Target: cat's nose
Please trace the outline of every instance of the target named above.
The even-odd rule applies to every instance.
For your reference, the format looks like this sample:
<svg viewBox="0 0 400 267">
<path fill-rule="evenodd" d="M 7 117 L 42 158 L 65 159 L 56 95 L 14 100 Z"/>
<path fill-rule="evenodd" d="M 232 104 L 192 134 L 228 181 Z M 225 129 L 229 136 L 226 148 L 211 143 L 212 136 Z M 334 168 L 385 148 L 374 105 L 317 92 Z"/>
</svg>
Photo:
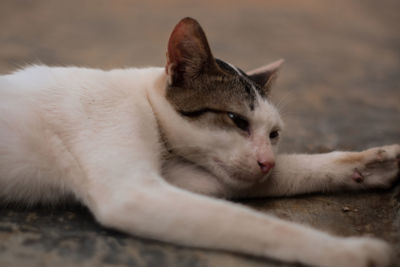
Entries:
<svg viewBox="0 0 400 267">
<path fill-rule="evenodd" d="M 258 164 L 262 172 L 266 174 L 275 166 L 275 162 L 273 161 L 266 161 L 262 162 L 258 161 Z"/>
</svg>

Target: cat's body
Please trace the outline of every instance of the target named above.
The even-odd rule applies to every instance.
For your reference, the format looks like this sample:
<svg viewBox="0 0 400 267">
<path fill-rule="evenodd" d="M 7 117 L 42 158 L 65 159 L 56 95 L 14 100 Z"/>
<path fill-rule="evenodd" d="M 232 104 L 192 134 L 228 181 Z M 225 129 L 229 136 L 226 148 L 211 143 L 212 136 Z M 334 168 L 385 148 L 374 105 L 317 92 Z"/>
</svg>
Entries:
<svg viewBox="0 0 400 267">
<path fill-rule="evenodd" d="M 33 66 L 8 76 L 3 76 L 0 80 L 1 87 L 0 96 L 1 123 L 0 134 L 0 178 L 1 198 L 18 201 L 25 200 L 32 203 L 46 200 L 53 202 L 64 197 L 74 196 L 80 198 L 81 192 L 75 192 L 83 183 L 90 170 L 84 167 L 92 160 L 98 160 L 102 157 L 109 157 L 112 151 L 93 148 L 90 139 L 103 137 L 109 141 L 127 147 L 133 146 L 138 154 L 138 162 L 148 152 L 152 158 L 152 168 L 160 169 L 160 152 L 162 152 L 155 118 L 147 98 L 147 90 L 155 86 L 157 78 L 161 78 L 163 72 L 162 68 L 116 70 L 107 72 L 99 70 L 73 67 L 69 68 L 40 66 Z M 132 156 L 112 155 L 119 164 L 123 164 L 124 158 L 132 160 Z M 120 132 L 126 137 L 118 136 L 111 131 Z M 143 151 L 140 150 L 139 144 L 143 144 Z M 138 141 L 139 145 L 131 144 Z M 121 166 L 121 170 L 128 168 Z"/>
<path fill-rule="evenodd" d="M 177 26 L 170 37 L 167 68 L 124 69 L 108 71 L 71 67 L 67 68 L 34 66 L 0 78 L 0 199 L 7 201 L 21 201 L 26 203 L 55 202 L 72 197 L 89 207 L 98 221 L 104 225 L 145 237 L 186 245 L 234 251 L 321 266 L 367 266 L 372 263 L 383 267 L 389 264 L 390 249 L 384 242 L 365 238 L 339 238 L 298 225 L 260 214 L 244 207 L 211 197 L 234 198 L 239 197 L 289 195 L 311 192 L 369 188 L 390 186 L 396 178 L 398 171 L 397 157 L 400 153 L 400 145 L 376 148 L 360 152 L 335 152 L 317 155 L 276 155 L 279 134 L 283 127 L 279 114 L 268 98 L 271 83 L 281 62 L 277 62 L 247 74 L 227 63 L 213 58 L 204 35 L 197 23 L 190 19 L 184 19 Z"/>
</svg>

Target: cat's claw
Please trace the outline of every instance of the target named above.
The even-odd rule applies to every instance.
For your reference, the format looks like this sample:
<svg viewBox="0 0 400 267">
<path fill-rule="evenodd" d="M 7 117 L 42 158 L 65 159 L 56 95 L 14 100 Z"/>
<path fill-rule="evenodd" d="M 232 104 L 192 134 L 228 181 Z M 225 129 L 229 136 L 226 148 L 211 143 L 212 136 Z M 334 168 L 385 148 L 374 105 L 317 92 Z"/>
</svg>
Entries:
<svg viewBox="0 0 400 267">
<path fill-rule="evenodd" d="M 356 168 L 353 173 L 352 178 L 355 182 L 360 183 L 362 183 L 364 179 L 364 178 L 360 171 L 359 172 L 357 168 Z"/>
</svg>

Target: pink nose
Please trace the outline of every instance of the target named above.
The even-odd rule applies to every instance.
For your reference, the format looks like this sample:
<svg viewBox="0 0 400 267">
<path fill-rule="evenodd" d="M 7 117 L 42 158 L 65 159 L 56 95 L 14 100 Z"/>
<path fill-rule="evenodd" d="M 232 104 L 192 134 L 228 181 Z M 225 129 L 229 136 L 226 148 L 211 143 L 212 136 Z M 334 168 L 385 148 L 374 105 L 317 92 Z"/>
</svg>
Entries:
<svg viewBox="0 0 400 267">
<path fill-rule="evenodd" d="M 275 166 L 275 162 L 267 162 L 269 161 L 262 162 L 258 161 L 258 165 L 259 165 L 262 172 L 266 174 Z"/>
</svg>

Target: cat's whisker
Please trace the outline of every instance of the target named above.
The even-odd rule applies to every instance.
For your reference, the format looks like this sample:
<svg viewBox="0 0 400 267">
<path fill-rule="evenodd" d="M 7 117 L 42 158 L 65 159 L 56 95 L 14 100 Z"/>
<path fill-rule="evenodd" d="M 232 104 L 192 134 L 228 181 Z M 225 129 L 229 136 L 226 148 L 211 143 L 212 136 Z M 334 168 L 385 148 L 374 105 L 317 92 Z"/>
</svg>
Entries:
<svg viewBox="0 0 400 267">
<path fill-rule="evenodd" d="M 286 91 L 284 95 L 282 95 L 279 99 L 275 100 L 275 106 L 278 110 L 280 114 L 284 114 L 286 111 L 287 106 L 289 106 L 294 100 L 294 95 L 292 91 Z"/>
</svg>

